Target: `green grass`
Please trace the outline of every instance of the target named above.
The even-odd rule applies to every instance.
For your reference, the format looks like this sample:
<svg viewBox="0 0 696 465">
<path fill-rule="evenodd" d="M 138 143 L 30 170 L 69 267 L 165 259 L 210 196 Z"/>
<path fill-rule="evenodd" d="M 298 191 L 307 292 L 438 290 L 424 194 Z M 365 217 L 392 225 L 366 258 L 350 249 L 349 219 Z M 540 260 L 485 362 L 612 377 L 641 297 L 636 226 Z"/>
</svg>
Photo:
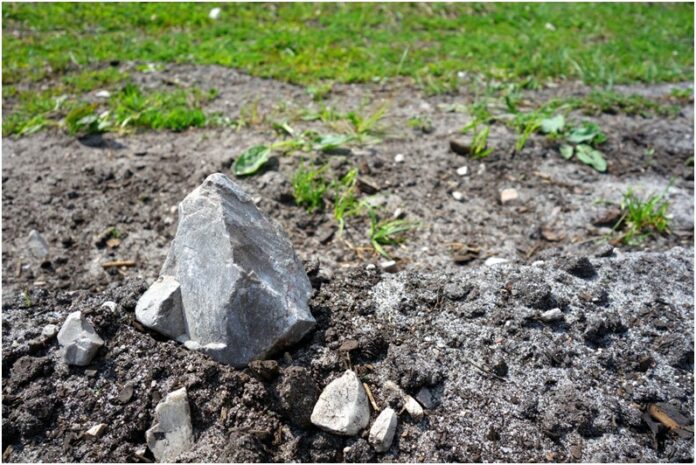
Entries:
<svg viewBox="0 0 696 465">
<path fill-rule="evenodd" d="M 359 214 L 361 210 L 357 195 L 357 191 L 356 187 L 358 174 L 358 168 L 352 168 L 350 171 L 337 181 L 332 182 L 335 193 L 333 212 L 334 218 L 337 222 L 339 226 L 339 235 L 343 232 L 345 225 L 345 221 L 347 217 Z"/>
<path fill-rule="evenodd" d="M 640 81 L 651 82 L 691 79 L 693 63 L 693 4 L 586 4 L 582 3 L 494 4 L 309 4 L 224 4 L 218 20 L 207 18 L 212 4 L 197 3 L 2 4 L 3 23 L 3 82 L 7 84 L 34 79 L 115 60 L 132 60 L 158 62 L 189 62 L 237 67 L 257 75 L 306 84 L 327 80 L 342 82 L 360 82 L 403 75 L 444 88 L 458 71 L 479 72 L 498 79 L 572 77 L 594 84 Z"/>
<path fill-rule="evenodd" d="M 664 116 L 673 116 L 679 113 L 679 106 L 671 104 L 664 104 L 640 95 L 628 95 L 608 90 L 596 90 L 582 98 L 573 97 L 565 99 L 564 104 L 573 109 L 581 109 L 585 114 L 592 115 L 597 115 L 602 113 L 615 114 L 619 113 L 634 116 L 638 115 L 643 116 L 655 115 Z"/>
<path fill-rule="evenodd" d="M 406 77 L 429 93 L 455 92 L 462 86 L 494 82 L 532 89 L 545 80 L 580 79 L 592 85 L 638 82 L 673 82 L 693 79 L 693 4 L 583 3 L 537 3 L 533 4 L 355 3 L 211 4 L 197 3 L 3 3 L 3 99 L 7 102 L 2 134 L 27 134 L 50 125 L 60 125 L 66 113 L 84 104 L 84 94 L 103 88 L 115 93 L 130 81 L 117 64 L 135 60 L 138 72 L 149 72 L 169 63 L 215 64 L 242 69 L 256 76 L 270 77 L 308 86 L 308 91 L 317 102 L 325 98 L 335 83 L 380 82 L 396 77 Z M 136 127 L 176 129 L 207 124 L 199 106 L 180 91 L 171 95 L 143 96 L 141 103 L 155 108 L 161 103 L 166 114 L 158 117 L 139 105 L 132 109 Z M 590 113 L 611 111 L 616 108 L 629 113 L 670 111 L 638 98 L 598 94 L 572 103 Z M 349 116 L 352 131 L 364 137 L 373 132 L 383 113 Z M 251 107 L 236 125 L 257 124 L 258 117 Z M 99 110 L 122 114 L 130 109 L 113 101 L 111 106 Z M 213 5 L 223 10 L 217 21 L 207 17 Z M 476 119 L 486 120 L 488 108 L 475 108 Z M 505 101 L 513 110 L 519 97 L 510 92 Z M 320 116 L 323 120 L 335 117 L 326 111 Z M 56 110 L 56 98 L 67 96 Z"/>
<path fill-rule="evenodd" d="M 397 219 L 390 219 L 380 220 L 374 208 L 369 208 L 368 213 L 370 220 L 370 225 L 369 236 L 371 245 L 375 251 L 386 258 L 390 258 L 390 255 L 386 252 L 382 246 L 387 245 L 397 245 L 405 241 L 405 233 L 417 227 L 417 223 L 405 220 Z"/>
<path fill-rule="evenodd" d="M 302 164 L 298 168 L 295 172 L 291 181 L 293 188 L 293 194 L 297 205 L 305 207 L 310 213 L 321 208 L 324 203 L 324 195 L 329 186 L 323 176 L 324 171 L 327 169 L 328 164 L 318 168 L 312 168 Z"/>
<path fill-rule="evenodd" d="M 39 92 L 24 91 L 15 95 L 16 102 L 15 111 L 3 119 L 3 135 L 24 135 L 32 133 L 46 126 L 62 126 L 69 134 L 80 135 L 91 133 L 143 129 L 181 131 L 191 127 L 202 127 L 208 125 L 221 125 L 226 123 L 216 116 L 204 113 L 202 106 L 216 95 L 214 89 L 207 92 L 197 89 L 176 89 L 169 91 L 144 91 L 129 82 L 120 89 L 113 90 L 109 99 L 89 102 L 81 96 L 72 93 L 75 89 L 66 85 Z"/>
<path fill-rule="evenodd" d="M 664 198 L 664 194 L 653 194 L 644 199 L 639 198 L 630 187 L 624 195 L 621 206 L 624 213 L 613 229 L 624 229 L 619 238 L 620 241 L 628 245 L 634 245 L 640 243 L 647 237 L 654 234 L 663 234 L 669 232 L 669 220 L 667 216 L 667 212 L 669 207 L 669 202 Z"/>
</svg>

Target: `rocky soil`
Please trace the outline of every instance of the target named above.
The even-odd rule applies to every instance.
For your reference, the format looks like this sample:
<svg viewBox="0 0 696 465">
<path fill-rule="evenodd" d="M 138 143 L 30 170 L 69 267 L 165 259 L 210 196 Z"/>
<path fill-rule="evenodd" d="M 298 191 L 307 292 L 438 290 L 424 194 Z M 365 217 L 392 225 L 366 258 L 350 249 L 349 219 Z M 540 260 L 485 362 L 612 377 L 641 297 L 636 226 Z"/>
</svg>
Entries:
<svg viewBox="0 0 696 465">
<path fill-rule="evenodd" d="M 239 180 L 263 211 L 282 225 L 303 261 L 315 291 L 309 304 L 318 326 L 297 345 L 268 362 L 238 371 L 144 328 L 133 317 L 137 300 L 158 275 L 177 226 L 176 205 L 211 172 L 228 172 L 235 156 L 246 147 L 276 138 L 268 126 L 106 136 L 100 140 L 78 140 L 52 131 L 3 142 L 3 191 L 2 440 L 4 461 L 146 461 L 154 459 L 144 445 L 157 403 L 176 388 L 187 387 L 195 444 L 179 461 L 693 461 L 693 440 L 660 428 L 654 433 L 643 412 L 650 403 L 665 402 L 693 423 L 693 161 L 693 104 L 685 104 L 676 118 L 604 115 L 594 118 L 607 134 L 608 175 L 563 159 L 546 139 L 533 137 L 528 149 L 513 157 L 514 133 L 495 125 L 490 138 L 497 151 L 482 163 L 449 152 L 448 143 L 466 121 L 466 115 L 441 111 L 441 105 L 467 101 L 471 96 L 424 97 L 405 85 L 390 86 L 340 86 L 326 104 L 351 110 L 360 100 L 391 103 L 383 143 L 324 158 L 337 174 L 355 166 L 378 187 L 377 200 L 387 213 L 399 209 L 421 225 L 395 253 L 399 271 L 387 274 L 366 246 L 365 223 L 351 219 L 344 236 L 338 236 L 330 212 L 310 214 L 288 201 L 290 175 L 300 162 L 296 157 L 277 157 L 264 174 Z M 390 405 L 400 417 L 391 449 L 378 453 L 368 442 L 368 429 L 353 437 L 332 436 L 308 421 L 321 390 L 351 366 L 367 384 L 380 410 Z M 315 105 L 303 89 L 214 67 L 177 66 L 140 76 L 143 85 L 162 86 L 164 76 L 221 92 L 210 108 L 234 115 L 257 98 L 261 114 Z M 608 208 L 599 200 L 618 202 L 629 185 L 641 192 L 663 191 L 669 182 L 673 234 L 646 241 L 641 250 L 614 247 L 601 240 L 610 230 L 592 224 Z M 62 361 L 53 325 L 60 326 L 69 313 L 80 310 L 105 343 L 89 367 L 67 367 Z M 425 405 L 425 417 L 418 422 L 403 410 L 403 399 L 385 387 L 390 380 Z M 35 259 L 25 239 L 34 228 L 47 240 L 49 256 Z M 530 100 L 587 92 L 582 86 L 569 85 L 528 94 Z M 407 126 L 408 117 L 428 115 L 436 130 L 426 135 Z M 481 250 L 466 263 L 457 265 L 452 256 L 464 246 Z M 499 190 L 516 188 L 521 199 L 501 206 Z M 670 93 L 667 87 L 629 88 L 656 96 Z M 104 262 L 131 259 L 135 266 L 103 268 Z M 101 422 L 108 426 L 101 436 L 86 433 Z M 508 263 L 485 267 L 488 257 L 506 258 Z M 110 241 L 110 227 L 119 230 L 118 241 Z M 466 177 L 455 171 L 467 165 Z"/>
</svg>

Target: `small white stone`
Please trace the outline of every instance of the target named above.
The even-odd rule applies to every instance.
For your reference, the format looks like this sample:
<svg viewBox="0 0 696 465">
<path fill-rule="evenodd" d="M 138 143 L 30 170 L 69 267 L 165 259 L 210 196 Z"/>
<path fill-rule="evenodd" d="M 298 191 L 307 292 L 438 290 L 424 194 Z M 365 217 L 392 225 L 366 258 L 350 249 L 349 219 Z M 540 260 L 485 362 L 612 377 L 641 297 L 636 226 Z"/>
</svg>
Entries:
<svg viewBox="0 0 696 465">
<path fill-rule="evenodd" d="M 513 201 L 518 199 L 519 197 L 518 193 L 515 189 L 511 188 L 507 188 L 500 191 L 500 200 L 501 204 L 505 204 Z"/>
<path fill-rule="evenodd" d="M 49 249 L 47 241 L 43 237 L 39 232 L 35 230 L 31 230 L 27 238 L 27 246 L 32 255 L 37 258 L 42 259 L 49 255 Z"/>
<path fill-rule="evenodd" d="M 477 175 L 479 175 L 479 176 L 484 174 L 486 170 L 486 165 L 482 163 L 480 164 L 479 165 L 477 171 Z"/>
<path fill-rule="evenodd" d="M 405 158 L 406 157 L 402 154 L 396 154 L 394 158 L 394 160 L 396 163 L 400 163 L 404 162 Z"/>
<path fill-rule="evenodd" d="M 105 308 L 112 312 L 116 311 L 117 305 L 115 302 L 111 301 L 105 301 L 101 306 L 101 308 Z"/>
<path fill-rule="evenodd" d="M 463 200 L 464 196 L 461 192 L 457 191 L 453 191 L 455 192 L 452 192 L 452 196 L 456 201 L 460 201 Z"/>
<path fill-rule="evenodd" d="M 405 409 L 414 420 L 419 421 L 423 418 L 424 412 L 422 406 L 411 396 L 407 395 L 405 398 L 405 402 L 404 407 Z"/>
<path fill-rule="evenodd" d="M 377 452 L 386 452 L 390 447 L 393 440 L 397 425 L 397 416 L 395 411 L 389 407 L 382 411 L 373 424 L 369 433 L 369 441 L 374 447 Z"/>
<path fill-rule="evenodd" d="M 384 270 L 388 272 L 393 272 L 397 271 L 397 265 L 396 261 L 392 260 L 387 260 L 389 261 L 383 261 L 380 263 L 380 267 Z"/>
<path fill-rule="evenodd" d="M 217 7 L 214 8 L 209 11 L 209 18 L 214 20 L 218 18 L 221 12 L 221 9 Z"/>
<path fill-rule="evenodd" d="M 456 171 L 456 173 L 460 176 L 466 176 L 468 173 L 468 167 L 466 166 L 460 166 Z"/>
<path fill-rule="evenodd" d="M 508 260 L 503 258 L 497 257 L 489 257 L 489 258 L 485 260 L 484 265 L 489 267 L 494 266 L 500 264 L 508 263 L 510 261 Z"/>
<path fill-rule="evenodd" d="M 348 436 L 353 436 L 368 425 L 370 417 L 370 411 L 367 397 L 364 388 L 357 375 L 351 370 L 347 370 L 343 375 L 327 385 L 322 392 L 314 408 L 310 419 L 313 424 L 326 431 L 336 434 Z"/>
<path fill-rule="evenodd" d="M 366 270 L 373 270 L 377 267 L 373 264 L 371 263 L 366 265 Z"/>
<path fill-rule="evenodd" d="M 102 423 L 94 426 L 87 430 L 86 434 L 93 437 L 97 438 L 101 437 L 106 431 L 107 427 L 107 425 Z"/>
<path fill-rule="evenodd" d="M 555 308 L 544 312 L 540 315 L 541 320 L 545 322 L 549 322 L 558 321 L 564 319 L 564 316 L 562 312 L 559 308 Z"/>
<path fill-rule="evenodd" d="M 98 98 L 100 98 L 107 99 L 111 97 L 111 95 L 109 91 L 105 90 L 101 90 L 97 92 L 96 92 L 95 96 Z"/>
<path fill-rule="evenodd" d="M 57 325 L 51 324 L 47 324 L 42 330 L 42 335 L 49 338 L 53 338 L 54 337 L 58 334 L 59 328 Z"/>
<path fill-rule="evenodd" d="M 146 433 L 146 440 L 148 446 L 157 460 L 161 462 L 174 462 L 178 456 L 192 448 L 194 442 L 190 411 L 186 389 L 182 388 L 168 394 L 165 399 L 158 404 L 155 410 L 155 423 Z"/>
<path fill-rule="evenodd" d="M 543 265 L 545 262 L 542 260 L 537 260 L 532 263 L 531 266 L 535 267 L 539 267 Z"/>
</svg>

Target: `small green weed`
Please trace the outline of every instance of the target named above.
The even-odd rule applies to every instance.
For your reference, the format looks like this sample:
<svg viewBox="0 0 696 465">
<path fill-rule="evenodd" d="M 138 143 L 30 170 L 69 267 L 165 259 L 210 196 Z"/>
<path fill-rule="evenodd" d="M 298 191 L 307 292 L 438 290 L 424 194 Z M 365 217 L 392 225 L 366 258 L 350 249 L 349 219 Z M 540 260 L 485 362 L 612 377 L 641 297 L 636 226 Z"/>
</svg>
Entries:
<svg viewBox="0 0 696 465">
<path fill-rule="evenodd" d="M 488 148 L 488 139 L 490 131 L 490 126 L 486 125 L 482 130 L 474 129 L 474 134 L 471 145 L 471 156 L 476 159 L 481 159 L 485 158 L 491 154 L 493 150 L 492 148 Z"/>
<path fill-rule="evenodd" d="M 382 132 L 377 126 L 380 121 L 387 114 L 388 108 L 386 104 L 383 104 L 372 113 L 367 115 L 363 115 L 355 111 L 349 112 L 346 116 L 352 126 L 352 130 L 356 136 L 361 137 L 372 135 L 380 135 Z"/>
<path fill-rule="evenodd" d="M 260 170 L 268 161 L 270 156 L 271 150 L 268 146 L 262 145 L 258 145 L 250 148 L 243 152 L 236 160 L 233 166 L 233 170 L 236 176 L 245 176 L 254 174 Z"/>
<path fill-rule="evenodd" d="M 470 119 L 462 129 L 462 132 L 466 134 L 471 131 L 475 131 L 479 125 L 486 125 L 493 121 L 493 116 L 488 107 L 488 104 L 486 100 L 481 100 L 472 105 L 469 110 Z"/>
<path fill-rule="evenodd" d="M 590 122 L 584 122 L 581 124 L 573 127 L 563 135 L 565 142 L 560 148 L 560 153 L 563 158 L 570 160 L 574 156 L 581 162 L 590 166 L 599 172 L 605 172 L 607 168 L 607 164 L 603 153 L 596 148 L 607 140 L 607 139 L 597 124 Z"/>
<path fill-rule="evenodd" d="M 110 126 L 105 116 L 97 114 L 97 108 L 96 104 L 84 104 L 75 108 L 68 113 L 64 121 L 67 132 L 72 135 L 84 135 L 100 133 L 105 131 Z"/>
<path fill-rule="evenodd" d="M 332 183 L 335 194 L 333 213 L 335 219 L 339 226 L 339 235 L 343 233 L 346 217 L 357 215 L 361 210 L 361 206 L 357 198 L 357 193 L 356 186 L 358 174 L 358 168 L 353 168 L 345 175 L 337 181 Z"/>
<path fill-rule="evenodd" d="M 606 142 L 607 138 L 596 123 L 585 121 L 579 125 L 572 127 L 566 135 L 565 138 L 567 142 L 575 144 L 585 143 L 594 146 L 596 146 Z"/>
<path fill-rule="evenodd" d="M 622 228 L 624 231 L 618 239 L 620 241 L 628 245 L 634 245 L 640 243 L 647 237 L 655 233 L 669 233 L 669 220 L 667 216 L 667 211 L 669 207 L 669 202 L 664 197 L 665 193 L 649 195 L 645 200 L 639 198 L 630 187 L 624 195 L 621 206 L 624 213 L 620 219 L 614 227 L 615 230 Z"/>
<path fill-rule="evenodd" d="M 434 127 L 432 121 L 427 117 L 416 116 L 408 119 L 408 123 L 409 127 L 414 128 L 412 129 L 418 130 L 425 134 L 429 134 L 434 131 Z"/>
<path fill-rule="evenodd" d="M 31 297 L 28 291 L 29 290 L 26 290 L 22 291 L 22 297 L 23 303 L 25 307 L 31 307 L 33 304 Z"/>
<path fill-rule="evenodd" d="M 323 177 L 323 173 L 327 169 L 328 165 L 317 168 L 306 167 L 303 162 L 295 172 L 292 179 L 293 193 L 297 205 L 305 207 L 310 213 L 322 207 L 323 203 L 324 195 L 329 187 Z"/>
<path fill-rule="evenodd" d="M 314 101 L 320 101 L 325 99 L 331 92 L 333 88 L 333 82 L 323 82 L 308 86 L 307 91 Z"/>
<path fill-rule="evenodd" d="M 402 243 L 405 239 L 404 234 L 409 231 L 417 227 L 417 223 L 405 220 L 396 219 L 382 220 L 380 221 L 374 208 L 368 208 L 368 213 L 370 220 L 370 225 L 369 236 L 371 245 L 376 252 L 385 257 L 390 258 L 389 254 L 386 252 L 382 246 L 387 245 L 396 245 Z"/>
</svg>

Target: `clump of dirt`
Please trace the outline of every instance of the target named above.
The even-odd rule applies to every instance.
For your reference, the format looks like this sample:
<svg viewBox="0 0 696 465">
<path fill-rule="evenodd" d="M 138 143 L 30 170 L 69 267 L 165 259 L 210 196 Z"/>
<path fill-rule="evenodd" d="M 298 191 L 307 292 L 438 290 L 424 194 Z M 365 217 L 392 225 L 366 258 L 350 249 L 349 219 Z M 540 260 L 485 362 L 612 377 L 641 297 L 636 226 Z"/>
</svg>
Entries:
<svg viewBox="0 0 696 465">
<path fill-rule="evenodd" d="M 693 107 L 685 104 L 674 118 L 610 115 L 571 118 L 596 120 L 609 139 L 604 149 L 610 167 L 606 175 L 559 157 L 555 143 L 534 135 L 523 153 L 512 155 L 515 135 L 503 125 L 492 126 L 493 155 L 479 162 L 451 153 L 449 144 L 467 120 L 467 115 L 442 109 L 473 100 L 471 95 L 426 97 L 408 87 L 337 86 L 325 103 L 343 112 L 356 108 L 356 102 L 389 103 L 382 143 L 337 155 L 313 154 L 336 176 L 355 166 L 376 190 L 373 199 L 387 218 L 397 210 L 420 225 L 401 246 L 388 249 L 399 263 L 395 275 L 380 271 L 380 258 L 369 250 L 365 219 L 350 218 L 341 236 L 330 211 L 309 213 L 293 204 L 289 180 L 301 161 L 299 156 L 276 156 L 261 175 L 237 179 L 267 214 L 282 224 L 303 261 L 316 291 L 310 305 L 318 326 L 299 344 L 270 363 L 236 371 L 142 328 L 132 317 L 137 300 L 158 273 L 176 228 L 176 205 L 211 172 L 228 172 L 236 156 L 248 147 L 277 139 L 269 124 L 168 133 L 108 134 L 97 140 L 78 140 L 52 130 L 3 142 L 3 456 L 6 461 L 143 461 L 142 450 L 156 404 L 169 392 L 184 385 L 189 391 L 196 445 L 181 461 L 676 461 L 693 459 L 693 443 L 670 433 L 654 435 L 642 417 L 646 404 L 666 401 L 688 418 L 693 411 L 693 162 Z M 386 454 L 376 454 L 365 435 L 347 439 L 319 431 L 307 421 L 319 391 L 351 365 L 370 388 L 379 406 L 401 410 L 403 400 L 384 389 L 386 381 L 394 381 L 409 394 L 433 403 L 420 423 L 401 413 L 394 445 Z M 176 66 L 148 74 L 131 73 L 145 86 L 159 87 L 167 76 L 189 85 L 218 88 L 219 96 L 208 109 L 235 117 L 261 94 L 257 109 L 269 120 L 288 118 L 297 130 L 321 127 L 320 123 L 291 118 L 298 110 L 318 107 L 302 88 L 247 76 L 221 67 Z M 641 192 L 660 192 L 668 188 L 672 234 L 644 241 L 645 252 L 621 252 L 598 240 L 612 231 L 597 220 L 631 187 Z M 54 334 L 41 332 L 47 324 L 59 325 L 75 309 L 85 313 L 106 343 L 90 367 L 67 367 L 61 362 Z M 33 228 L 49 243 L 49 257 L 34 259 L 24 241 Z M 407 125 L 413 115 L 430 118 L 434 131 L 424 133 Z M 500 189 L 516 188 L 520 199 L 504 206 L 499 201 Z M 94 439 L 84 433 L 99 422 L 109 425 L 105 436 Z M 553 89 L 553 96 L 584 93 L 587 89 L 568 85 Z M 530 101 L 550 97 L 549 89 L 525 94 Z M 510 261 L 488 268 L 483 261 L 493 255 Z M 560 308 L 562 318 L 545 321 L 541 314 Z M 663 96 L 670 88 L 641 87 L 641 91 Z M 113 260 L 133 260 L 130 267 L 107 266 Z"/>
</svg>

